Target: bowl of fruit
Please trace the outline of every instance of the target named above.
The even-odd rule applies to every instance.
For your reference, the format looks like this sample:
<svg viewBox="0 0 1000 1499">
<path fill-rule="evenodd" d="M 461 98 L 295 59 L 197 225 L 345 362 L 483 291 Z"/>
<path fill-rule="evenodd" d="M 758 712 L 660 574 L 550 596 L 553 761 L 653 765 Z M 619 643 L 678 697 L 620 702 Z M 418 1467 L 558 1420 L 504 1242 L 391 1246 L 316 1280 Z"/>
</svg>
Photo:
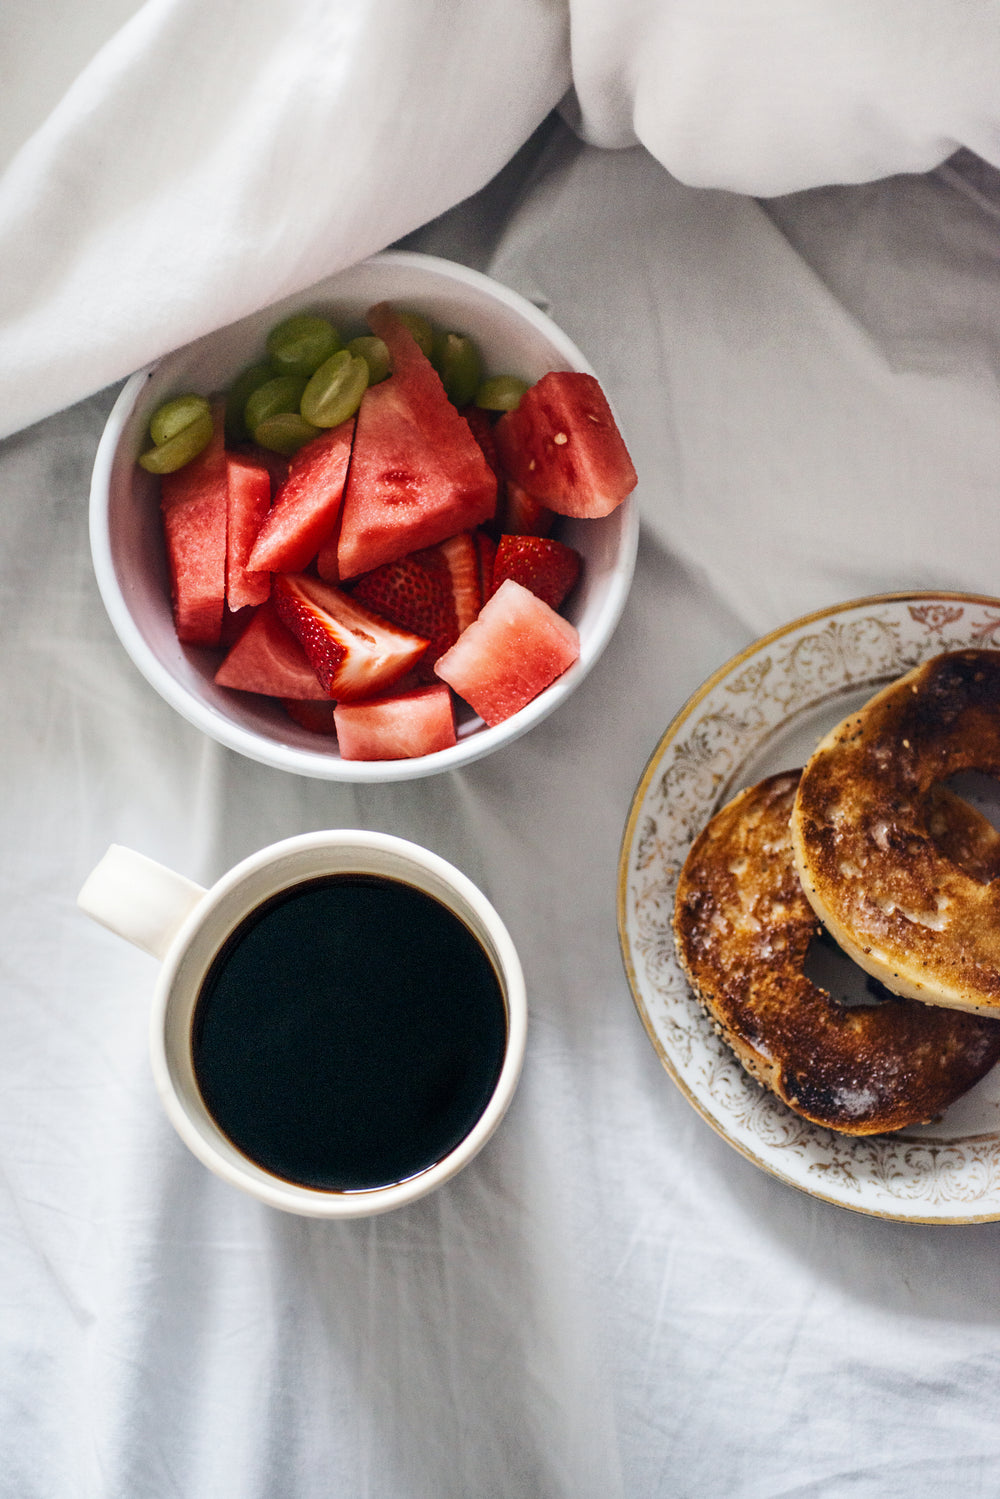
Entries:
<svg viewBox="0 0 1000 1499">
<path fill-rule="evenodd" d="M 601 654 L 622 612 L 632 576 L 638 534 L 634 469 L 608 402 L 583 354 L 548 318 L 523 298 L 471 269 L 429 256 L 390 250 L 179 350 L 127 380 L 109 417 L 95 460 L 90 499 L 91 550 L 99 589 L 113 627 L 136 667 L 169 704 L 213 739 L 257 761 L 310 777 L 359 781 L 402 780 L 467 765 L 528 731 L 569 695 Z"/>
</svg>

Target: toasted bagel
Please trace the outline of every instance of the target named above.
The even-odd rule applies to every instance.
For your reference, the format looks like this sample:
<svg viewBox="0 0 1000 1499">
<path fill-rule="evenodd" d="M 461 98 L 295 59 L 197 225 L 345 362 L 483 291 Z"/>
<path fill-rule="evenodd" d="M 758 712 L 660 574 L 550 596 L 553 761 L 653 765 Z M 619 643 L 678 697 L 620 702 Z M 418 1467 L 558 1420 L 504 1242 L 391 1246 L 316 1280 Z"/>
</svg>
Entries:
<svg viewBox="0 0 1000 1499">
<path fill-rule="evenodd" d="M 699 1001 L 747 1071 L 805 1119 L 847 1134 L 864 1135 L 890 1131 L 934 1118 L 1000 1060 L 1000 1021 L 893 998 L 858 1006 L 842 1005 L 805 975 L 810 942 L 822 930 L 798 880 L 791 849 L 790 818 L 799 777 L 798 771 L 773 776 L 739 794 L 713 817 L 692 846 L 681 873 L 675 900 L 674 928 L 678 958 Z"/>
<path fill-rule="evenodd" d="M 960 771 L 975 770 L 1000 776 L 1000 651 L 966 650 L 937 656 L 885 688 L 823 738 L 803 771 L 791 821 L 794 860 L 809 902 L 834 939 L 859 965 L 895 993 L 932 1004 L 1000 1015 L 1000 886 L 993 828 L 967 806 L 954 837 L 942 836 L 939 822 L 950 806 L 940 783 Z"/>
</svg>

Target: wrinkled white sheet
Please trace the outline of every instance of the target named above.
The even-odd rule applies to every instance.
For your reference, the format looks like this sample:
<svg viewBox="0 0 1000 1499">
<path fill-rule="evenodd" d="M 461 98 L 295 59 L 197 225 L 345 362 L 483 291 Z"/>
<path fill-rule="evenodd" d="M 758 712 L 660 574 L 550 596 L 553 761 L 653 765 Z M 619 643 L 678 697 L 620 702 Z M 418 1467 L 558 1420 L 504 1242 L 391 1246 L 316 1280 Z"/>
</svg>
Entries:
<svg viewBox="0 0 1000 1499">
<path fill-rule="evenodd" d="M 0 169 L 0 435 L 93 392 L 190 338 L 307 285 L 406 234 L 485 185 L 559 101 L 586 140 L 611 148 L 641 144 L 682 182 L 762 195 L 930 169 L 963 145 L 1000 164 L 1000 0 L 883 0 L 877 9 L 861 0 L 400 0 L 99 0 L 83 8 L 69 0 L 8 0 L 0 15 Z"/>
<path fill-rule="evenodd" d="M 534 129 L 563 87 L 558 8 L 543 7 L 553 38 L 547 83 L 490 157 L 442 168 L 437 134 L 427 168 L 442 192 L 404 210 L 367 182 L 372 247 L 479 186 L 524 138 L 528 145 L 483 192 L 412 235 L 408 243 L 480 266 L 545 306 L 589 355 L 620 413 L 638 466 L 644 526 L 635 588 L 616 638 L 573 700 L 510 750 L 449 777 L 375 790 L 296 780 L 219 750 L 169 711 L 129 664 L 103 616 L 85 538 L 88 472 L 114 389 L 77 399 L 113 372 L 44 346 L 24 372 L 21 414 L 76 403 L 0 444 L 0 637 L 3 641 L 0 1010 L 0 1494 L 5 1499 L 480 1499 L 763 1499 L 850 1495 L 854 1499 L 991 1499 L 996 1492 L 1000 1224 L 934 1229 L 868 1219 L 805 1197 L 759 1172 L 714 1135 L 667 1078 L 632 1007 L 614 932 L 617 848 L 633 788 L 666 722 L 706 675 L 756 634 L 808 609 L 897 586 L 996 589 L 1000 480 L 1000 177 L 966 155 L 928 174 L 797 193 L 766 202 L 680 184 L 644 147 L 612 151 L 583 143 L 556 117 Z M 452 859 L 485 889 L 512 928 L 530 981 L 532 1021 L 525 1080 L 503 1128 L 466 1173 L 432 1198 L 387 1218 L 332 1227 L 269 1213 L 208 1176 L 174 1136 L 155 1099 L 144 1048 L 155 964 L 78 915 L 75 892 L 109 841 L 125 842 L 205 882 L 264 842 L 309 828 L 350 824 L 400 832 Z M 184 296 L 167 297 L 137 325 L 102 326 L 99 348 L 120 355 L 189 333 Z M 53 244 L 41 225 L 28 314 L 53 306 L 90 242 Z M 189 293 L 215 273 L 175 219 Z M 162 40 L 181 7 L 148 5 L 131 24 Z M 243 261 L 235 301 L 259 292 L 272 272 Z M 118 32 L 97 61 L 121 56 Z"/>
</svg>

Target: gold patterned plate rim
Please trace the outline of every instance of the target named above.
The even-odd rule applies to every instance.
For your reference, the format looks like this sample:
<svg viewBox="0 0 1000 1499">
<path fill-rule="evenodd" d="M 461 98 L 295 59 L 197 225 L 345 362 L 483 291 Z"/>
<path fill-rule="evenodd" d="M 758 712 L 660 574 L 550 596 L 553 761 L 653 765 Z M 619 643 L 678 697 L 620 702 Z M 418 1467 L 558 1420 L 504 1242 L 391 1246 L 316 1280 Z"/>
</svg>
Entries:
<svg viewBox="0 0 1000 1499">
<path fill-rule="evenodd" d="M 754 641 L 711 675 L 674 717 L 653 752 L 636 789 L 622 838 L 617 897 L 619 942 L 633 1001 L 664 1068 L 692 1106 L 740 1154 L 776 1178 L 817 1198 L 867 1215 L 922 1224 L 966 1224 L 1000 1220 L 1000 1066 L 932 1124 L 891 1135 L 851 1137 L 808 1124 L 747 1075 L 695 999 L 676 960 L 670 923 L 677 877 L 691 842 L 711 815 L 741 788 L 775 771 L 800 765 L 821 735 L 888 681 L 943 650 L 1000 647 L 1000 598 L 947 591 L 915 591 L 858 598 L 799 618 Z"/>
</svg>

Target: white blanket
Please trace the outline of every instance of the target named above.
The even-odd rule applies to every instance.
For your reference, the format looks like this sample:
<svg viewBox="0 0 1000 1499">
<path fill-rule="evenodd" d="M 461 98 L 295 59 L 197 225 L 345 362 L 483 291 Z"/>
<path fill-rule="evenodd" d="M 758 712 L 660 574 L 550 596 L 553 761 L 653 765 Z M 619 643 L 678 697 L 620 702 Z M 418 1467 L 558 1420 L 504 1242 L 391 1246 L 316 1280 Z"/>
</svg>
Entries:
<svg viewBox="0 0 1000 1499">
<path fill-rule="evenodd" d="M 169 349 L 383 247 L 463 199 L 490 179 L 561 99 L 585 138 L 606 147 L 641 144 L 680 180 L 760 195 L 928 169 L 962 145 L 1000 160 L 1000 6 L 994 1 L 886 0 L 877 8 L 855 0 L 468 0 L 148 0 L 36 6 L 17 0 L 0 14 L 4 88 L 0 106 L 0 267 L 0 433 L 12 431 L 129 373 Z"/>
</svg>

